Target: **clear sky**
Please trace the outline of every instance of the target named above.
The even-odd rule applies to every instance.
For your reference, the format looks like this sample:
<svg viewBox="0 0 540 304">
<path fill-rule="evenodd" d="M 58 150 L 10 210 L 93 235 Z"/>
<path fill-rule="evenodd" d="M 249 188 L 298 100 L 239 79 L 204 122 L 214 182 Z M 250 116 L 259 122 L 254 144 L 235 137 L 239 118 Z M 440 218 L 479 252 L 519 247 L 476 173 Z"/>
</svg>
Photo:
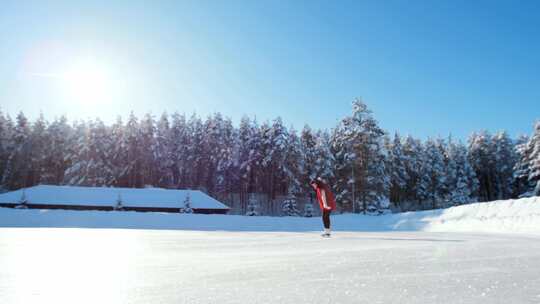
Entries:
<svg viewBox="0 0 540 304">
<path fill-rule="evenodd" d="M 420 137 L 452 135 L 464 139 L 474 130 L 485 129 L 494 132 L 505 128 L 512 136 L 531 133 L 533 124 L 540 116 L 540 1 L 276 1 L 259 0 L 255 1 L 10 1 L 2 0 L 0 4 L 0 109 L 14 116 L 20 109 L 33 119 L 42 111 L 48 120 L 65 113 L 70 120 L 97 116 L 110 123 L 119 115 L 126 117 L 132 109 L 139 116 L 150 111 L 158 117 L 163 111 L 196 112 L 203 117 L 214 112 L 220 112 L 237 123 L 244 113 L 261 121 L 281 116 L 287 124 L 299 129 L 306 123 L 315 128 L 331 128 L 350 111 L 350 103 L 356 96 L 364 99 L 384 129 Z"/>
</svg>

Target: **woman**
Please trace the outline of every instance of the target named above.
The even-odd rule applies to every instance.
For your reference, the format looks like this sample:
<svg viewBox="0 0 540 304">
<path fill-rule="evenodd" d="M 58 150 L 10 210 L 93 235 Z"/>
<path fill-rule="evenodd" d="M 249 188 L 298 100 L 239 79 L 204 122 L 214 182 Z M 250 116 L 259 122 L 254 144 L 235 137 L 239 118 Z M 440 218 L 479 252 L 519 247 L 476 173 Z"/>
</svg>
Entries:
<svg viewBox="0 0 540 304">
<path fill-rule="evenodd" d="M 330 229 L 330 215 L 331 211 L 336 209 L 336 203 L 333 195 L 331 191 L 329 186 L 319 177 L 312 180 L 310 184 L 316 192 L 320 208 L 322 212 L 322 217 L 324 228 L 324 233 L 321 235 L 324 237 L 330 237 L 331 230 Z"/>
</svg>

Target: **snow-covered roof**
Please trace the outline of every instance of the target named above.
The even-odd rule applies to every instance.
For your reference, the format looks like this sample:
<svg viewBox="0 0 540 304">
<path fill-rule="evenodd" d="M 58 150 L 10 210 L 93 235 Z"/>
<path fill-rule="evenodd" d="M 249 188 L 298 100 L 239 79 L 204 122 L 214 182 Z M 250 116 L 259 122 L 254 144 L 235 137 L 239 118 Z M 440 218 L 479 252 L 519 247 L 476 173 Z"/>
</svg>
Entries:
<svg viewBox="0 0 540 304">
<path fill-rule="evenodd" d="M 1 194 L 0 195 L 0 203 L 18 203 L 24 195 L 28 203 L 33 204 L 79 205 L 84 206 L 115 206 L 120 197 L 123 206 L 130 207 L 147 207 L 170 208 L 179 208 L 183 207 L 188 193 L 190 197 L 191 208 L 198 209 L 229 209 L 226 205 L 198 190 L 177 190 L 157 188 L 119 188 L 97 187 L 62 186 L 44 185 L 40 185 L 32 187 Z"/>
</svg>

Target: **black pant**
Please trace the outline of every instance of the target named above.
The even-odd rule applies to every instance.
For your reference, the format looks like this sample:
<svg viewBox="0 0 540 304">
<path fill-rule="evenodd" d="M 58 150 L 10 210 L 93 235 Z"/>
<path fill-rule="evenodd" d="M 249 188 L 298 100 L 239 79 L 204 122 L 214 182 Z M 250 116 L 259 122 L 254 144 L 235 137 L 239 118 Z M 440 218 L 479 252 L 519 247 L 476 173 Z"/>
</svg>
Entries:
<svg viewBox="0 0 540 304">
<path fill-rule="evenodd" d="M 323 220 L 324 228 L 326 229 L 330 229 L 330 216 L 331 210 L 323 210 L 322 218 Z"/>
</svg>

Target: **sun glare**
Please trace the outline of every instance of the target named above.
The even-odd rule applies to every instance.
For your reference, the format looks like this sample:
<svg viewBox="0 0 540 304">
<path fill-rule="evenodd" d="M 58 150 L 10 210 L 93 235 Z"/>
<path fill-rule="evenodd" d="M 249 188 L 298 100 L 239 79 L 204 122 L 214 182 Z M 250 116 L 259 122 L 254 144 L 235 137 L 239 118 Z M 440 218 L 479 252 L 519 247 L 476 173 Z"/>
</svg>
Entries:
<svg viewBox="0 0 540 304">
<path fill-rule="evenodd" d="M 91 104 L 102 103 L 111 97 L 111 82 L 112 80 L 106 68 L 95 62 L 88 61 L 76 63 L 69 67 L 62 75 L 62 89 L 70 100 L 74 102 L 78 102 L 86 104 Z"/>
</svg>

